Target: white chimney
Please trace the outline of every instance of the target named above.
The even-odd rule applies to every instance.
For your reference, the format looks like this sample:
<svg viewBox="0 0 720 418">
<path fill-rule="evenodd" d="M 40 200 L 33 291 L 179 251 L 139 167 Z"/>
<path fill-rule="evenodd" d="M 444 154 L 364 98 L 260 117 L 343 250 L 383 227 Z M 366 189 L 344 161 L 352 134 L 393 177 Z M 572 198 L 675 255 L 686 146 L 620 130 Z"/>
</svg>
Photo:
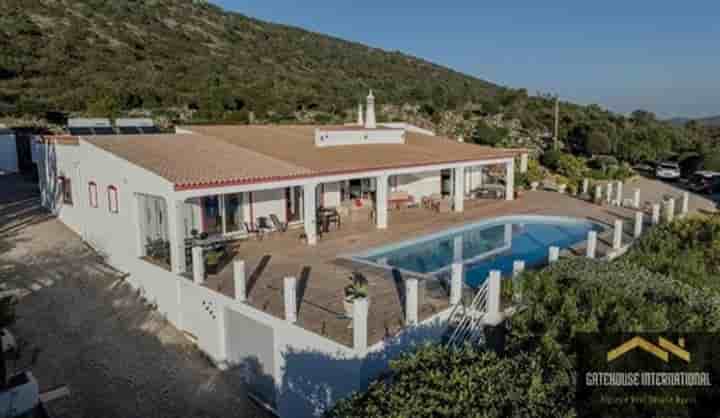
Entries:
<svg viewBox="0 0 720 418">
<path fill-rule="evenodd" d="M 362 104 L 358 104 L 358 118 L 357 123 L 359 126 L 363 126 L 364 124 L 363 112 L 363 108 Z"/>
<path fill-rule="evenodd" d="M 371 89 L 367 98 L 367 105 L 365 125 L 365 129 L 375 129 L 376 127 L 375 106 L 374 101 L 374 97 Z"/>
</svg>

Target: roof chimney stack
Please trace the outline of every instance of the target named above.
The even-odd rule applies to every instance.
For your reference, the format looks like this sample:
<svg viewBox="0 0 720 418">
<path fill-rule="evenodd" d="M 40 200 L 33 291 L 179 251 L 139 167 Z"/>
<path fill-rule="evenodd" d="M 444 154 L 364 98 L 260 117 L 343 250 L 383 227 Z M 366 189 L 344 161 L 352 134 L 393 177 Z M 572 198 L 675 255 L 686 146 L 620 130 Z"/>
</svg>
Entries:
<svg viewBox="0 0 720 418">
<path fill-rule="evenodd" d="M 358 116 L 357 123 L 359 126 L 363 126 L 364 124 L 363 112 L 363 108 L 362 104 L 358 104 Z"/>
<path fill-rule="evenodd" d="M 371 89 L 367 98 L 367 105 L 365 125 L 365 129 L 375 129 L 376 127 L 375 106 L 374 101 L 374 97 Z"/>
</svg>

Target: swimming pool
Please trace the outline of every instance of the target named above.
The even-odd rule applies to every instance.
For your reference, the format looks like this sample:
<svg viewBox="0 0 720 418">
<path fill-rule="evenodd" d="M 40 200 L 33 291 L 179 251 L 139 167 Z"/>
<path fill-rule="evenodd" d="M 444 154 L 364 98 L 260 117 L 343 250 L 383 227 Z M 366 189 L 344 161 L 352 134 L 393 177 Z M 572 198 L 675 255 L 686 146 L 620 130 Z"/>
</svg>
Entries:
<svg viewBox="0 0 720 418">
<path fill-rule="evenodd" d="M 528 269 L 546 264 L 550 246 L 566 248 L 585 240 L 589 231 L 603 231 L 603 227 L 590 221 L 563 217 L 537 216 L 506 216 L 447 230 L 442 232 L 369 250 L 364 252 L 351 255 L 352 260 L 386 268 L 398 269 L 402 272 L 438 276 L 448 276 L 453 260 L 462 260 L 465 267 L 465 283 L 473 288 L 481 285 L 487 278 L 490 270 L 500 270 L 504 276 L 511 275 L 514 260 L 524 260 Z"/>
</svg>

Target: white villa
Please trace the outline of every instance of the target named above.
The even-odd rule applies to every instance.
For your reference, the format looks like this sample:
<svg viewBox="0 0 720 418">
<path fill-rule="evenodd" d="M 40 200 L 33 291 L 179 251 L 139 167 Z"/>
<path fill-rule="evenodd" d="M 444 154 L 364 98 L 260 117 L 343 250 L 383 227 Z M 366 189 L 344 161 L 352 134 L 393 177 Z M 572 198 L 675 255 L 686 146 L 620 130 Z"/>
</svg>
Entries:
<svg viewBox="0 0 720 418">
<path fill-rule="evenodd" d="M 281 417 L 315 416 L 345 394 L 361 388 L 385 368 L 388 360 L 414 341 L 438 338 L 450 307 L 386 340 L 369 344 L 360 312 L 354 317 L 353 344 L 345 345 L 310 330 L 286 310 L 285 319 L 247 303 L 245 292 L 237 287 L 245 281 L 244 264 L 235 263 L 235 297 L 229 297 L 204 285 L 204 267 L 198 266 L 197 242 L 205 243 L 259 237 L 285 227 L 298 233 L 297 246 L 314 246 L 321 242 L 329 220 L 346 223 L 350 220 L 371 223 L 378 229 L 393 229 L 388 211 L 396 207 L 428 205 L 438 211 L 463 212 L 466 199 L 488 182 L 488 167 L 502 167 L 503 182 L 494 184 L 498 197 L 513 200 L 515 164 L 527 169 L 526 151 L 484 147 L 434 135 L 429 131 L 408 124 L 376 122 L 372 91 L 356 125 L 334 126 L 277 125 L 193 126 L 179 128 L 175 134 L 44 137 L 38 162 L 43 205 L 107 259 L 108 264 L 129 275 L 127 280 L 221 367 L 231 367 L 252 360 L 255 369 L 249 383 L 262 386 L 257 392 Z M 286 286 L 286 305 L 293 306 L 295 289 Z M 243 259 L 242 246 L 236 258 Z"/>
</svg>

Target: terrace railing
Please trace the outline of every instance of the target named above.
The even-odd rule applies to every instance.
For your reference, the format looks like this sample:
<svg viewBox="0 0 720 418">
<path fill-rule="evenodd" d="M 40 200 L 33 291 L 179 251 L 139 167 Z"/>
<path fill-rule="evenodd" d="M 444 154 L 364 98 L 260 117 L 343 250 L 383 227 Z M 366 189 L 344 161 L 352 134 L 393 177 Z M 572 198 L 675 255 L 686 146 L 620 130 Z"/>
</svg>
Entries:
<svg viewBox="0 0 720 418">
<path fill-rule="evenodd" d="M 483 330 L 484 318 L 488 311 L 488 283 L 486 282 L 478 288 L 470 304 L 466 306 L 462 303 L 458 304 L 452 313 L 449 320 L 449 327 L 452 332 L 447 341 L 448 346 L 459 348 L 467 343 L 474 344 L 479 344 L 483 342 L 484 338 Z"/>
</svg>

